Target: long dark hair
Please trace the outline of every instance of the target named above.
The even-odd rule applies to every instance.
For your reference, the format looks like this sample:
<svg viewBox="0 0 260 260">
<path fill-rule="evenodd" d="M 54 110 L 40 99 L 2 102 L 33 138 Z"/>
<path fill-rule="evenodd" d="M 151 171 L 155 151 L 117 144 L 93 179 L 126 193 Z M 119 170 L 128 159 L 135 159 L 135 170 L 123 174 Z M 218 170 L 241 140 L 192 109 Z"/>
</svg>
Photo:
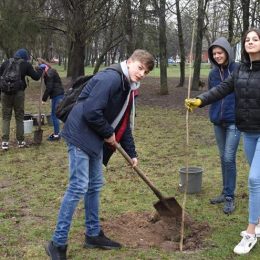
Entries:
<svg viewBox="0 0 260 260">
<path fill-rule="evenodd" d="M 260 29 L 256 28 L 251 28 L 247 30 L 242 38 L 242 60 L 246 61 L 250 61 L 250 59 L 249 55 L 246 51 L 245 48 L 245 44 L 246 38 L 248 34 L 248 33 L 253 32 L 255 32 L 258 36 L 260 40 Z"/>
</svg>

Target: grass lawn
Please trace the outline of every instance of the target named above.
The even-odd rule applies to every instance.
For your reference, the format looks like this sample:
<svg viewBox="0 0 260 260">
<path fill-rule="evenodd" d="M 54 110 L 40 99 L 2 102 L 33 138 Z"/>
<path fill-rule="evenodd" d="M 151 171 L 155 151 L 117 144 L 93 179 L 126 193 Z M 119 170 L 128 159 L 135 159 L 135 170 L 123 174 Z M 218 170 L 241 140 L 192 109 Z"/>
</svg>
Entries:
<svg viewBox="0 0 260 260">
<path fill-rule="evenodd" d="M 167 72 L 168 77 L 179 77 L 179 64 L 178 64 L 174 66 L 169 64 Z M 208 74 L 210 69 L 210 65 L 205 63 L 202 63 L 201 66 L 201 76 L 202 78 L 207 77 Z M 57 70 L 59 72 L 60 76 L 65 77 L 66 75 L 66 71 L 65 71 L 63 66 L 54 65 L 54 66 Z M 155 77 L 159 77 L 160 73 L 160 71 L 159 67 L 155 67 L 153 71 L 149 73 L 149 76 Z M 87 67 L 85 67 L 85 75 L 89 75 L 93 74 L 93 72 L 94 68 L 89 66 Z M 186 65 L 186 77 L 189 75 L 190 71 L 190 66 L 188 65 Z M 100 70 L 104 68 L 105 67 L 101 67 Z"/>
<path fill-rule="evenodd" d="M 84 214 L 82 202 L 75 213 L 69 239 L 69 248 L 68 255 L 69 259 L 134 259 L 165 259 L 169 260 L 176 259 L 259 259 L 260 251 L 260 246 L 256 245 L 250 254 L 245 257 L 238 257 L 233 252 L 233 248 L 240 240 L 239 232 L 247 226 L 248 212 L 247 213 L 248 200 L 247 178 L 248 167 L 243 154 L 241 141 L 238 152 L 237 161 L 238 174 L 237 178 L 236 207 L 234 214 L 227 216 L 222 211 L 222 205 L 209 205 L 209 199 L 220 193 L 221 186 L 220 171 L 220 163 L 213 133 L 212 126 L 207 117 L 192 113 L 189 117 L 189 154 L 186 153 L 186 134 L 185 111 L 174 109 L 138 105 L 134 135 L 139 156 L 139 166 L 166 196 L 175 196 L 179 203 L 183 203 L 184 194 L 178 191 L 179 179 L 178 170 L 187 163 L 191 166 L 199 166 L 203 168 L 202 189 L 200 193 L 187 195 L 186 210 L 196 221 L 207 221 L 211 228 L 210 236 L 205 237 L 203 250 L 188 252 L 167 252 L 154 247 L 147 250 L 141 249 L 127 248 L 117 251 L 87 250 L 82 247 L 84 239 Z M 52 132 L 52 126 L 44 125 L 43 130 L 44 136 L 43 143 L 39 146 L 31 146 L 25 149 L 20 149 L 11 146 L 9 151 L 5 152 L 0 151 L 0 259 L 47 259 L 42 245 L 50 239 L 55 226 L 59 205 L 67 184 L 67 153 L 64 141 L 50 143 L 46 141 L 46 137 Z M 153 202 L 157 201 L 156 197 L 136 174 L 127 166 L 125 161 L 119 154 L 115 154 L 104 174 L 106 182 L 101 197 L 101 210 L 100 215 L 102 220 L 109 220 L 128 212 L 154 211 Z M 39 83 L 32 84 L 26 91 L 26 112 L 37 113 L 37 96 Z M 14 122 L 12 118 L 11 141 L 15 140 Z M 43 113 L 48 114 L 51 108 L 47 105 L 42 108 Z M 27 134 L 26 139 L 29 143 L 33 138 L 33 134 Z"/>
</svg>

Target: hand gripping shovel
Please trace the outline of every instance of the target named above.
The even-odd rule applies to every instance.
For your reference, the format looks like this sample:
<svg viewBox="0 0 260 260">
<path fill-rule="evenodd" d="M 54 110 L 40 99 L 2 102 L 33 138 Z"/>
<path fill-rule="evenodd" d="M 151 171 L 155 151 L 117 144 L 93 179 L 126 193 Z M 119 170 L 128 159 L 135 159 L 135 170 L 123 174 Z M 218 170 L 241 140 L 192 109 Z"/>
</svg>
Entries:
<svg viewBox="0 0 260 260">
<path fill-rule="evenodd" d="M 140 169 L 136 166 L 133 167 L 135 171 L 143 180 L 150 188 L 159 199 L 159 201 L 154 204 L 155 209 L 156 209 L 160 216 L 167 217 L 174 217 L 179 220 L 182 218 L 182 208 L 179 204 L 174 197 L 167 198 L 162 195 L 161 193 L 152 183 Z M 132 167 L 132 160 L 131 159 L 121 146 L 117 143 L 115 145 L 116 149 L 120 152 Z"/>
</svg>

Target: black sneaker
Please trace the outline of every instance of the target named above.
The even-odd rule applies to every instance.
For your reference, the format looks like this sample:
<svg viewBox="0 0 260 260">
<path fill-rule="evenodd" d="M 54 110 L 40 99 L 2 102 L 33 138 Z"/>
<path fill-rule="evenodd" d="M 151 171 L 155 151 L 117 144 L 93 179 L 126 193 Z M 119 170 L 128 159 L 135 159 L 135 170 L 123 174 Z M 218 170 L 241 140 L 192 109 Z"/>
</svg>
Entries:
<svg viewBox="0 0 260 260">
<path fill-rule="evenodd" d="M 98 236 L 91 237 L 87 236 L 86 235 L 84 247 L 89 248 L 93 248 L 110 249 L 119 249 L 123 246 L 117 242 L 114 241 L 110 239 L 105 236 L 103 231 L 101 230 Z"/>
<path fill-rule="evenodd" d="M 214 198 L 210 199 L 210 203 L 213 204 L 223 203 L 225 200 L 225 195 L 224 194 L 220 194 L 220 195 Z"/>
<path fill-rule="evenodd" d="M 226 197 L 225 200 L 224 204 L 223 211 L 225 214 L 229 214 L 233 212 L 235 210 L 235 206 L 234 199 L 231 197 Z"/>
<path fill-rule="evenodd" d="M 54 241 L 50 241 L 51 242 L 47 242 L 49 243 L 45 245 L 45 250 L 47 254 L 50 258 L 52 260 L 65 260 L 67 259 L 66 254 L 67 249 L 67 245 L 65 246 L 55 246 L 53 242 Z"/>
<path fill-rule="evenodd" d="M 60 137 L 59 133 L 58 135 L 52 134 L 46 139 L 49 141 L 59 141 L 61 137 Z"/>
</svg>

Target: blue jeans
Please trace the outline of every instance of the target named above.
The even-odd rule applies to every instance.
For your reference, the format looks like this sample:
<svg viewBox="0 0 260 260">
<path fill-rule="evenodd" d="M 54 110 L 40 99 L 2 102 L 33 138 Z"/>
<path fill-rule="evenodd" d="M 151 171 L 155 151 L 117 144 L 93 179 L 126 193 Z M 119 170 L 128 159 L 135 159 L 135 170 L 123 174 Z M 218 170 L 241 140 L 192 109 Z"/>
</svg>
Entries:
<svg viewBox="0 0 260 260">
<path fill-rule="evenodd" d="M 99 157 L 91 157 L 81 150 L 72 144 L 68 144 L 69 162 L 70 172 L 69 183 L 61 204 L 56 227 L 52 240 L 58 246 L 67 244 L 69 230 L 74 212 L 81 198 L 84 197 L 85 207 L 85 213 L 86 235 L 91 236 L 96 236 L 100 233 L 99 214 L 99 197 L 101 188 L 103 185 L 102 158 L 102 150 Z"/>
<path fill-rule="evenodd" d="M 249 223 L 252 224 L 258 224 L 258 220 L 260 216 L 260 132 L 258 133 L 243 133 L 244 145 L 244 151 L 248 162 L 250 166 L 248 181 L 249 191 Z"/>
<path fill-rule="evenodd" d="M 57 135 L 59 134 L 60 130 L 59 120 L 56 116 L 55 111 L 57 106 L 62 99 L 63 97 L 63 95 L 60 95 L 52 98 L 51 107 L 51 116 L 53 124 L 54 130 L 54 134 Z"/>
<path fill-rule="evenodd" d="M 222 178 L 223 184 L 223 188 L 222 192 L 226 197 L 230 197 L 234 198 L 234 194 L 236 186 L 236 154 L 239 143 L 240 137 L 240 132 L 234 124 L 222 124 L 220 125 L 214 125 L 215 136 L 219 151 L 221 162 Z"/>
</svg>

